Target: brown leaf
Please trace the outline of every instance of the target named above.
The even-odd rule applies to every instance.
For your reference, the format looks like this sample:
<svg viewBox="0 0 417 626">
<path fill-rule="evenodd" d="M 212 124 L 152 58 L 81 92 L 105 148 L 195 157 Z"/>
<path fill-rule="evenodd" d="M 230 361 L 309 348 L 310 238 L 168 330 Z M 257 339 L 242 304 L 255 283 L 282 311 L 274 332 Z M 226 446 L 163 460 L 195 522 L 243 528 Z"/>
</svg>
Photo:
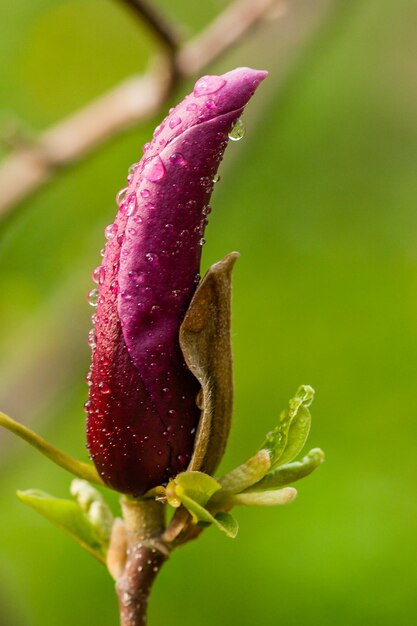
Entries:
<svg viewBox="0 0 417 626">
<path fill-rule="evenodd" d="M 199 381 L 202 387 L 197 402 L 202 412 L 197 432 L 193 454 L 188 470 L 196 470 L 212 474 L 217 467 L 224 453 L 230 429 L 233 404 L 233 363 L 231 341 L 231 275 L 234 264 L 240 254 L 233 252 L 210 268 L 197 289 L 180 329 L 180 345 L 189 368 Z"/>
</svg>

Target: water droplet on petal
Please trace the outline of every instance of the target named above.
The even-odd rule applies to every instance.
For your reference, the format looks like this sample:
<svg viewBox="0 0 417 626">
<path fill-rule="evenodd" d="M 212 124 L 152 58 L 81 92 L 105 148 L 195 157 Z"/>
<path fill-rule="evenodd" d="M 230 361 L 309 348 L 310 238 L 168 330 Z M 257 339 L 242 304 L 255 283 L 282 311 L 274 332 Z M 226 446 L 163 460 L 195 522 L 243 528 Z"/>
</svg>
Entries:
<svg viewBox="0 0 417 626">
<path fill-rule="evenodd" d="M 198 108 L 196 103 L 189 103 L 191 104 L 187 105 L 186 110 L 189 111 L 194 111 Z"/>
<path fill-rule="evenodd" d="M 95 329 L 93 328 L 94 329 L 90 329 L 88 333 L 88 344 L 91 348 L 95 348 L 96 346 L 96 340 L 95 333 Z"/>
<path fill-rule="evenodd" d="M 162 179 L 165 175 L 165 167 L 160 157 L 156 156 L 149 162 L 145 166 L 143 172 L 144 176 L 151 182 L 156 182 Z"/>
<path fill-rule="evenodd" d="M 128 189 L 128 187 L 126 187 L 121 190 L 120 190 L 116 196 L 116 202 L 119 207 L 123 202 Z"/>
<path fill-rule="evenodd" d="M 130 193 L 126 200 L 126 207 L 125 212 L 128 217 L 130 216 L 136 211 L 137 207 L 137 200 L 136 193 Z"/>
<path fill-rule="evenodd" d="M 140 191 L 140 193 L 141 197 L 145 199 L 149 197 L 150 195 L 150 191 L 148 189 L 144 189 Z"/>
<path fill-rule="evenodd" d="M 226 84 L 226 80 L 219 76 L 213 75 L 202 76 L 195 84 L 194 89 L 194 96 L 198 97 L 215 93 L 221 89 Z"/>
<path fill-rule="evenodd" d="M 99 270 L 98 283 L 100 285 L 102 285 L 104 283 L 106 274 L 106 270 L 104 266 L 100 266 Z"/>
<path fill-rule="evenodd" d="M 104 231 L 105 237 L 108 239 L 113 239 L 116 234 L 118 230 L 117 224 L 113 223 L 107 226 Z"/>
<path fill-rule="evenodd" d="M 129 167 L 128 173 L 130 174 L 134 174 L 138 165 L 138 163 L 136 162 Z"/>
<path fill-rule="evenodd" d="M 102 381 L 98 385 L 98 387 L 100 391 L 103 395 L 107 395 L 111 394 L 111 390 L 112 391 L 110 387 L 107 383 Z"/>
<path fill-rule="evenodd" d="M 113 281 L 110 286 L 110 290 L 113 294 L 117 295 L 119 290 L 118 282 L 117 281 Z"/>
<path fill-rule="evenodd" d="M 153 265 L 156 265 L 158 262 L 158 255 L 154 253 L 148 252 L 145 256 L 146 260 Z"/>
<path fill-rule="evenodd" d="M 162 131 L 164 128 L 164 123 L 162 123 L 156 127 L 154 131 L 153 136 L 154 138 L 158 136 Z"/>
<path fill-rule="evenodd" d="M 245 130 L 243 122 L 239 117 L 234 124 L 228 135 L 230 140 L 234 141 L 238 141 L 242 139 L 245 133 Z"/>
<path fill-rule="evenodd" d="M 94 289 L 92 289 L 88 294 L 87 298 L 88 302 L 92 307 L 96 307 L 98 302 L 98 289 L 96 288 Z"/>
<path fill-rule="evenodd" d="M 173 129 L 179 125 L 182 121 L 181 117 L 175 116 L 169 122 L 169 126 L 172 130 Z"/>
<path fill-rule="evenodd" d="M 93 282 L 98 283 L 99 281 L 99 275 L 101 267 L 102 266 L 99 266 L 95 268 L 92 273 L 92 278 Z"/>
<path fill-rule="evenodd" d="M 212 180 L 214 184 L 215 184 L 220 181 L 220 176 L 219 174 L 215 174 Z"/>
<path fill-rule="evenodd" d="M 176 165 L 180 166 L 181 167 L 185 166 L 187 162 L 183 155 L 180 153 L 173 153 L 170 157 L 170 161 Z"/>
</svg>

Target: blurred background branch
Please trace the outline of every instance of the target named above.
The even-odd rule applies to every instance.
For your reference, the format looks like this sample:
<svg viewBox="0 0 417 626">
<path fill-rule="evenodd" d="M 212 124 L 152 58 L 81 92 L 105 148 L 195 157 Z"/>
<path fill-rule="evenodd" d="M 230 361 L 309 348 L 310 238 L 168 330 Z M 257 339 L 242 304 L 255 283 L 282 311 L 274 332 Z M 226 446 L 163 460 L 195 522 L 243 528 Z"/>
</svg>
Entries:
<svg viewBox="0 0 417 626">
<path fill-rule="evenodd" d="M 158 39 L 161 48 L 160 56 L 151 63 L 148 72 L 140 76 L 132 76 L 71 115 L 36 136 L 32 136 L 27 142 L 21 141 L 0 165 L 0 218 L 5 216 L 15 206 L 53 178 L 64 167 L 68 168 L 111 137 L 149 119 L 162 109 L 179 83 L 203 71 L 218 57 L 242 38 L 274 9 L 283 8 L 285 0 L 238 0 L 226 9 L 209 26 L 193 39 L 182 45 L 176 29 L 156 11 L 150 3 L 139 0 L 122 0 L 146 24 Z M 25 176 L 20 175 L 25 170 Z"/>
</svg>

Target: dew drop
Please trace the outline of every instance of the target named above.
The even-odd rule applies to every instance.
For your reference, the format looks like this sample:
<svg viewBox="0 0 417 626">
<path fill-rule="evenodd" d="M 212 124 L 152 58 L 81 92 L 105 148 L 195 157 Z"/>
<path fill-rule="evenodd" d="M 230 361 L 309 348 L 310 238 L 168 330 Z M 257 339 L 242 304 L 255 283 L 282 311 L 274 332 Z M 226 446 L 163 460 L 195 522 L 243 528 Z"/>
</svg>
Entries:
<svg viewBox="0 0 417 626">
<path fill-rule="evenodd" d="M 118 282 L 117 281 L 113 281 L 110 286 L 110 291 L 115 295 L 117 295 L 119 290 Z"/>
<path fill-rule="evenodd" d="M 212 180 L 213 183 L 215 184 L 220 181 L 220 176 L 219 174 L 215 174 Z"/>
<path fill-rule="evenodd" d="M 158 136 L 162 131 L 164 128 L 164 123 L 162 123 L 156 127 L 154 131 L 153 136 L 154 138 Z"/>
<path fill-rule="evenodd" d="M 158 262 L 158 255 L 154 253 L 149 252 L 145 254 L 145 257 L 148 262 L 153 265 L 156 265 Z"/>
<path fill-rule="evenodd" d="M 129 167 L 128 174 L 132 175 L 133 174 L 134 174 L 137 168 L 138 164 L 139 163 L 135 162 Z"/>
<path fill-rule="evenodd" d="M 170 160 L 172 163 L 181 167 L 185 166 L 187 162 L 183 155 L 180 153 L 174 153 L 170 156 Z"/>
<path fill-rule="evenodd" d="M 117 224 L 113 223 L 111 224 L 110 224 L 105 228 L 104 232 L 106 239 L 113 239 L 116 234 L 118 230 Z"/>
<path fill-rule="evenodd" d="M 154 182 L 160 181 L 165 175 L 165 167 L 160 157 L 156 156 L 150 161 L 145 165 L 143 172 L 144 175 L 149 181 Z"/>
<path fill-rule="evenodd" d="M 189 458 L 188 455 L 179 454 L 177 457 L 178 463 L 179 461 L 180 466 L 184 467 L 187 463 Z"/>
<path fill-rule="evenodd" d="M 186 110 L 189 111 L 193 111 L 197 110 L 198 107 L 196 103 L 191 103 L 187 105 Z"/>
<path fill-rule="evenodd" d="M 93 328 L 94 329 L 90 329 L 88 333 L 88 344 L 92 349 L 96 347 L 96 342 L 95 329 Z"/>
<path fill-rule="evenodd" d="M 175 116 L 169 122 L 169 126 L 172 130 L 173 129 L 179 125 L 182 121 L 181 117 Z"/>
<path fill-rule="evenodd" d="M 102 266 L 99 266 L 95 268 L 92 273 L 92 278 L 93 282 L 97 283 L 98 285 L 99 281 L 99 275 L 101 267 Z"/>
<path fill-rule="evenodd" d="M 148 189 L 144 189 L 140 191 L 140 193 L 141 197 L 145 199 L 150 197 L 150 191 Z"/>
<path fill-rule="evenodd" d="M 194 96 L 198 97 L 215 93 L 219 91 L 226 84 L 226 80 L 219 76 L 213 75 L 202 76 L 195 84 L 194 89 Z"/>
<path fill-rule="evenodd" d="M 136 211 L 137 207 L 137 202 L 136 193 L 130 193 L 126 200 L 124 213 L 129 217 L 130 216 Z"/>
<path fill-rule="evenodd" d="M 100 391 L 101 394 L 106 395 L 110 395 L 112 391 L 110 386 L 105 382 L 101 381 L 98 385 L 98 387 Z"/>
<path fill-rule="evenodd" d="M 92 408 L 92 404 L 91 400 L 88 400 L 84 403 L 83 407 L 85 412 L 89 413 L 90 412 Z"/>
<path fill-rule="evenodd" d="M 116 198 L 116 202 L 119 207 L 123 202 L 125 198 L 128 188 L 129 187 L 125 187 L 117 193 Z"/>
<path fill-rule="evenodd" d="M 104 266 L 99 266 L 98 277 L 98 284 L 101 285 L 104 283 L 106 274 L 106 270 Z"/>
<path fill-rule="evenodd" d="M 96 307 L 98 302 L 98 290 L 97 288 L 93 288 L 88 294 L 87 298 L 88 302 L 92 307 Z"/>
<path fill-rule="evenodd" d="M 228 135 L 230 140 L 234 141 L 238 141 L 242 139 L 245 133 L 245 130 L 243 122 L 239 117 L 234 124 Z"/>
</svg>

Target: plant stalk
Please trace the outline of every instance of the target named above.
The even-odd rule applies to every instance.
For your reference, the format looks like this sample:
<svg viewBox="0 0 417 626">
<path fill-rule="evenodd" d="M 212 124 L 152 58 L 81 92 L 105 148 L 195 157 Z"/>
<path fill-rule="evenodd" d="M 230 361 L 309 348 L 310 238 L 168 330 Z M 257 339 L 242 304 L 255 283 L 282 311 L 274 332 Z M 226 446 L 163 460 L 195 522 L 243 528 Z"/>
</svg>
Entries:
<svg viewBox="0 0 417 626">
<path fill-rule="evenodd" d="M 121 626 L 145 626 L 147 622 L 147 609 L 151 587 L 161 567 L 169 555 L 169 549 L 161 539 L 165 526 L 165 505 L 155 500 L 135 500 L 123 497 L 121 503 L 126 530 L 127 546 L 127 556 L 124 568 L 116 583 L 116 591 L 118 596 Z"/>
</svg>

